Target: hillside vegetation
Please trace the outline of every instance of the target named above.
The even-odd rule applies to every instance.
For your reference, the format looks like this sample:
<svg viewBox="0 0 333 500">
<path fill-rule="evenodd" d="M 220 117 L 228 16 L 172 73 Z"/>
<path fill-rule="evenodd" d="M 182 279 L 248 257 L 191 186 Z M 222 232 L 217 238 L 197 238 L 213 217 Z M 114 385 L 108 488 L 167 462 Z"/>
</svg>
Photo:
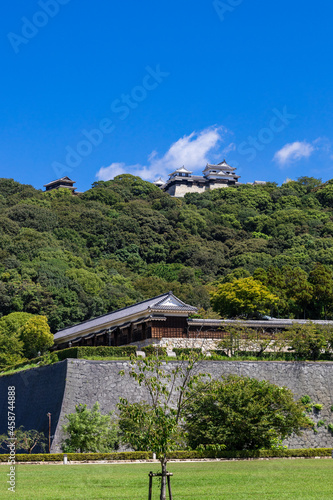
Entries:
<svg viewBox="0 0 333 500">
<path fill-rule="evenodd" d="M 216 291 L 219 284 L 251 276 L 279 298 L 271 306 L 271 315 L 316 318 L 333 317 L 333 180 L 322 184 L 320 180 L 305 177 L 278 187 L 274 182 L 263 186 L 244 185 L 200 194 L 187 194 L 184 199 L 173 198 L 152 184 L 130 175 L 121 175 L 111 181 L 95 183 L 91 189 L 75 197 L 66 189 L 46 193 L 8 179 L 0 179 L 0 315 L 20 311 L 47 316 L 52 332 L 66 326 L 171 290 L 184 301 L 203 309 L 203 314 L 213 315 L 210 306 L 210 293 Z"/>
</svg>

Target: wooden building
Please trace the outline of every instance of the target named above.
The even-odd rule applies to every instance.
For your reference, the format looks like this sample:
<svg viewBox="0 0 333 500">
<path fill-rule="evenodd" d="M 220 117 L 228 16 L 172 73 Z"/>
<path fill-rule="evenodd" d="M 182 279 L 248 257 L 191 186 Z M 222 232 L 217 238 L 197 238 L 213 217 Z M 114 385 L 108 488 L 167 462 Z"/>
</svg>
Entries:
<svg viewBox="0 0 333 500">
<path fill-rule="evenodd" d="M 48 191 L 61 188 L 66 188 L 71 190 L 74 195 L 77 188 L 74 187 L 75 181 L 72 180 L 68 177 L 66 176 L 59 179 L 52 181 L 49 183 L 44 185 L 45 189 L 45 191 Z"/>
<path fill-rule="evenodd" d="M 59 349 L 76 345 L 96 346 L 101 345 L 117 346 L 144 341 L 151 343 L 165 337 L 174 338 L 187 337 L 187 318 L 198 310 L 194 307 L 186 304 L 169 292 L 133 305 L 58 331 L 54 336 L 55 343 Z"/>
<path fill-rule="evenodd" d="M 261 335 L 271 335 L 286 328 L 296 322 L 303 324 L 308 320 L 275 319 L 265 320 L 245 320 L 241 321 L 217 319 L 203 319 L 190 317 L 197 312 L 196 308 L 181 301 L 173 293 L 169 292 L 141 302 L 60 330 L 53 336 L 57 350 L 73 346 L 119 346 L 129 344 L 136 344 L 140 346 L 151 344 L 167 344 L 171 345 L 186 346 L 189 339 L 210 339 L 214 342 L 226 337 L 226 327 L 237 325 L 243 327 L 254 329 Z M 314 323 L 333 326 L 333 321 L 318 320 Z"/>
</svg>

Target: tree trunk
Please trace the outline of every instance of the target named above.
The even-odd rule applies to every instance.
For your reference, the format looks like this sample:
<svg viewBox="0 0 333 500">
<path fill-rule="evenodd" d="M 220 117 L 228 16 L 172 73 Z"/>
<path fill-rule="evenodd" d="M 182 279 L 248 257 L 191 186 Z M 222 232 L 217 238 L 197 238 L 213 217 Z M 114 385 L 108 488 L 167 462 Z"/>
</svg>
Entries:
<svg viewBox="0 0 333 500">
<path fill-rule="evenodd" d="M 167 478 L 166 474 L 167 472 L 166 467 L 167 461 L 165 455 L 161 461 L 162 472 L 161 483 L 161 489 L 160 500 L 166 500 L 166 478 Z"/>
</svg>

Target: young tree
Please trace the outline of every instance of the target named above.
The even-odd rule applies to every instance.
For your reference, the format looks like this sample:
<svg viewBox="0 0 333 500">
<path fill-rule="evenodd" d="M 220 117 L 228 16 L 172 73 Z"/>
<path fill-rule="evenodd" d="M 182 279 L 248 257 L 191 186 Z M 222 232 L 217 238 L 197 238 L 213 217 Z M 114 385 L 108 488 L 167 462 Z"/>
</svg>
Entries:
<svg viewBox="0 0 333 500">
<path fill-rule="evenodd" d="M 63 430 L 69 434 L 69 437 L 64 440 L 62 447 L 64 451 L 71 452 L 76 452 L 78 449 L 80 453 L 99 452 L 108 452 L 117 448 L 117 428 L 115 423 L 111 419 L 112 413 L 106 415 L 102 415 L 99 410 L 99 404 L 97 401 L 91 410 L 87 409 L 87 405 L 80 404 L 75 406 L 75 412 L 65 416 L 69 423 L 63 426 Z"/>
<path fill-rule="evenodd" d="M 129 444 L 135 449 L 150 451 L 154 452 L 161 464 L 161 472 L 162 478 L 160 500 L 166 499 L 167 456 L 169 452 L 179 447 L 182 437 L 180 425 L 182 419 L 191 394 L 195 387 L 204 376 L 197 371 L 197 364 L 204 357 L 198 352 L 194 352 L 177 363 L 167 363 L 157 356 L 152 356 L 142 360 L 134 361 L 130 364 L 129 374 L 139 385 L 145 387 L 147 391 L 148 401 L 137 403 L 131 403 L 121 397 L 118 407 L 120 413 L 119 422 L 123 442 Z M 125 375 L 124 370 L 120 374 Z"/>
<path fill-rule="evenodd" d="M 285 343 L 289 348 L 293 350 L 298 357 L 315 360 L 319 358 L 321 352 L 329 349 L 330 341 L 332 337 L 332 332 L 329 328 L 317 325 L 311 322 L 306 324 L 294 324 L 283 332 Z"/>
<path fill-rule="evenodd" d="M 274 348 L 274 350 L 278 347 L 276 335 L 267 333 L 265 332 L 265 328 L 251 328 L 243 326 L 239 324 L 222 327 L 226 334 L 226 335 L 218 344 L 218 349 L 228 350 L 231 356 L 236 356 L 242 352 L 252 352 L 259 357 L 265 352 L 268 347 Z"/>
<path fill-rule="evenodd" d="M 222 349 L 227 351 L 231 356 L 235 356 L 241 351 L 247 350 L 243 348 L 244 343 L 243 340 L 246 334 L 246 330 L 243 326 L 239 325 L 234 326 L 230 325 L 232 326 L 227 326 L 222 329 L 226 332 L 226 336 L 218 343 L 218 349 Z"/>
<path fill-rule="evenodd" d="M 185 411 L 185 428 L 189 445 L 194 449 L 200 445 L 218 444 L 225 445 L 229 449 L 239 450 L 248 449 L 270 448 L 277 439 L 284 439 L 294 433 L 300 436 L 302 428 L 311 426 L 311 421 L 304 414 L 304 407 L 301 402 L 295 402 L 291 391 L 285 387 L 279 387 L 267 381 L 260 381 L 252 378 L 230 375 L 221 381 L 212 381 L 209 386 L 197 386 Z"/>
</svg>

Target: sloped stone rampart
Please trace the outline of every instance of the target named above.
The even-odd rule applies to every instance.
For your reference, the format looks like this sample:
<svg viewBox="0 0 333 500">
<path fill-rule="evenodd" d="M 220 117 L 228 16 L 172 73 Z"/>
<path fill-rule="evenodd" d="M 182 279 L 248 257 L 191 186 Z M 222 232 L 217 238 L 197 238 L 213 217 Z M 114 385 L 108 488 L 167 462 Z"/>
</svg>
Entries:
<svg viewBox="0 0 333 500">
<path fill-rule="evenodd" d="M 5 402 L 8 385 L 15 385 L 20 388 L 17 391 L 17 424 L 30 428 L 36 428 L 47 433 L 47 423 L 46 412 L 51 411 L 54 437 L 51 452 L 60 451 L 60 445 L 63 437 L 61 426 L 66 422 L 65 415 L 74 411 L 76 404 L 82 403 L 92 407 L 95 402 L 99 401 L 103 414 L 114 410 L 120 397 L 124 397 L 134 402 L 148 398 L 144 388 L 139 386 L 127 376 L 121 377 L 118 371 L 128 369 L 128 361 L 96 361 L 69 359 L 51 366 L 30 370 L 23 373 L 0 378 L 1 416 L 0 434 L 4 432 L 6 406 Z M 322 363 L 300 362 L 204 361 L 199 368 L 200 372 L 210 373 L 212 377 L 218 379 L 223 375 L 234 374 L 254 377 L 260 380 L 266 379 L 273 383 L 290 388 L 297 398 L 308 394 L 315 403 L 323 404 L 322 410 L 312 416 L 315 421 L 324 420 L 328 423 L 333 423 L 333 413 L 331 409 L 333 402 L 333 363 L 326 362 Z M 289 448 L 315 447 L 333 447 L 333 435 L 323 426 L 316 429 L 318 433 L 308 430 L 300 437 L 295 436 L 289 439 L 287 443 Z M 169 365 L 170 369 L 178 361 L 171 361 Z"/>
<path fill-rule="evenodd" d="M 12 375 L 0 376 L 0 434 L 7 433 L 8 425 L 7 421 L 8 411 L 8 386 L 15 386 L 15 408 L 14 408 L 16 428 L 23 426 L 27 430 L 36 429 L 44 433 L 48 438 L 49 428 L 49 418 L 46 413 L 51 413 L 51 436 L 55 435 L 61 411 L 66 382 L 67 362 L 63 361 L 53 365 L 25 370 Z"/>
</svg>

